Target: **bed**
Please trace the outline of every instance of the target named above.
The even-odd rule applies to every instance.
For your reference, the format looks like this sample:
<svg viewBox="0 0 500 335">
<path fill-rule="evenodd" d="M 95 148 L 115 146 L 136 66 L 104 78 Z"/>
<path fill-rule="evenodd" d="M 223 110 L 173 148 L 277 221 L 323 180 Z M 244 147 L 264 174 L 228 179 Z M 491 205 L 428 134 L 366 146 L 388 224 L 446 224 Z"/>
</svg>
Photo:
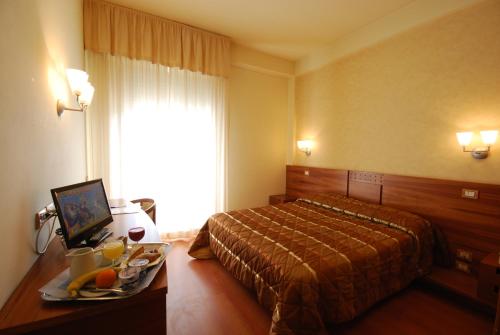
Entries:
<svg viewBox="0 0 500 335">
<path fill-rule="evenodd" d="M 335 194 L 317 194 L 302 197 L 293 202 L 271 206 L 218 213 L 210 217 L 199 233 L 189 251 L 192 257 L 200 259 L 217 258 L 226 269 L 243 284 L 255 292 L 259 303 L 272 313 L 271 334 L 314 334 L 320 332 L 327 325 L 351 320 L 377 302 L 407 286 L 412 280 L 429 272 L 432 261 L 433 234 L 431 224 L 419 216 L 384 206 L 370 204 Z"/>
</svg>

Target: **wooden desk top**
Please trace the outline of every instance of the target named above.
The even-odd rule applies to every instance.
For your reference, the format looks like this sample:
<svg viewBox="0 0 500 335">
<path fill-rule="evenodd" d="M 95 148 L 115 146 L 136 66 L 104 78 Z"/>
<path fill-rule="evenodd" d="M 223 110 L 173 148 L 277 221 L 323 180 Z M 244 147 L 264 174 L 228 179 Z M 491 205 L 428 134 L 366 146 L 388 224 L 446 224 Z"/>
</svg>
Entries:
<svg viewBox="0 0 500 335">
<path fill-rule="evenodd" d="M 0 312 L 0 333 L 16 333 L 30 331 L 42 327 L 52 326 L 72 320 L 77 320 L 82 318 L 138 303 L 159 295 L 166 296 L 168 287 L 167 279 L 166 262 L 161 268 L 150 286 L 144 291 L 137 295 L 127 299 L 120 300 L 95 302 L 85 301 L 55 302 L 47 302 L 42 300 L 38 291 L 43 286 L 69 265 L 69 261 L 65 256 L 65 252 L 57 236 L 51 242 L 45 255 L 40 256 L 9 298 Z M 142 212 L 134 214 L 116 215 L 113 222 L 108 226 L 113 232 L 113 237 L 127 236 L 129 227 L 144 226 L 146 233 L 141 242 L 159 242 L 160 238 L 157 229 L 147 214 Z"/>
</svg>

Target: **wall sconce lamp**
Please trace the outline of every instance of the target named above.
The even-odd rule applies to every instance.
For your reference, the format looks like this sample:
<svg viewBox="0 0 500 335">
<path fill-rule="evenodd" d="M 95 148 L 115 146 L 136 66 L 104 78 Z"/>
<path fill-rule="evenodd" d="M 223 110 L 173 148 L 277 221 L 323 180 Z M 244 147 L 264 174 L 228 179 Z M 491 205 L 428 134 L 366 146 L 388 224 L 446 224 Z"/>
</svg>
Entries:
<svg viewBox="0 0 500 335">
<path fill-rule="evenodd" d="M 484 159 L 488 156 L 490 149 L 491 145 L 493 145 L 496 141 L 498 133 L 498 130 L 488 130 L 484 131 L 480 131 L 480 135 L 483 143 L 486 146 L 482 147 L 476 147 L 471 150 L 467 150 L 467 146 L 472 142 L 473 132 L 457 132 L 456 134 L 458 143 L 462 146 L 463 152 L 470 152 L 472 156 L 476 159 Z"/>
<path fill-rule="evenodd" d="M 299 150 L 304 152 L 307 155 L 305 156 L 310 156 L 313 145 L 313 141 L 311 140 L 298 140 L 297 142 L 297 146 Z"/>
<path fill-rule="evenodd" d="M 60 117 L 65 110 L 77 111 L 84 112 L 90 104 L 92 100 L 94 92 L 94 88 L 88 81 L 88 75 L 85 71 L 74 69 L 67 69 L 66 74 L 70 88 L 73 94 L 76 95 L 76 100 L 80 107 L 81 108 L 70 108 L 66 106 L 63 101 L 59 99 L 57 102 L 57 112 Z"/>
</svg>

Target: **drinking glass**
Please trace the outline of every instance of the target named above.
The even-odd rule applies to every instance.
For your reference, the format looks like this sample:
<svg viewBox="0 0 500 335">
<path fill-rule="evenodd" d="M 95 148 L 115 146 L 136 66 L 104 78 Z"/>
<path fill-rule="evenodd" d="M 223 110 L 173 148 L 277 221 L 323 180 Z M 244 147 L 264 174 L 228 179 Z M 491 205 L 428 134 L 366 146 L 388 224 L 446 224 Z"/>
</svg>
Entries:
<svg viewBox="0 0 500 335">
<path fill-rule="evenodd" d="M 123 254 L 124 250 L 124 245 L 122 241 L 120 240 L 115 240 L 117 241 L 106 242 L 103 246 L 102 252 L 104 257 L 112 261 L 112 266 L 115 266 L 115 261 Z"/>
<path fill-rule="evenodd" d="M 128 235 L 130 239 L 136 242 L 136 246 L 137 245 L 139 241 L 143 238 L 145 234 L 145 230 L 144 227 L 134 227 L 128 230 Z"/>
</svg>

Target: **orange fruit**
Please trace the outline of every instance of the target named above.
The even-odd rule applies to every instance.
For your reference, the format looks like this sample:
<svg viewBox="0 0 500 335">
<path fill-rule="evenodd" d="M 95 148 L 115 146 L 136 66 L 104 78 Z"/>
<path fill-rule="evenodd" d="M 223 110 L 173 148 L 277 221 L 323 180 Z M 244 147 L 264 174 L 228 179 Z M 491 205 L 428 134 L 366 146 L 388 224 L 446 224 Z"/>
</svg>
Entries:
<svg viewBox="0 0 500 335">
<path fill-rule="evenodd" d="M 111 288 L 114 283 L 116 279 L 116 272 L 112 269 L 105 269 L 98 273 L 95 280 L 97 289 L 98 288 Z"/>
</svg>

